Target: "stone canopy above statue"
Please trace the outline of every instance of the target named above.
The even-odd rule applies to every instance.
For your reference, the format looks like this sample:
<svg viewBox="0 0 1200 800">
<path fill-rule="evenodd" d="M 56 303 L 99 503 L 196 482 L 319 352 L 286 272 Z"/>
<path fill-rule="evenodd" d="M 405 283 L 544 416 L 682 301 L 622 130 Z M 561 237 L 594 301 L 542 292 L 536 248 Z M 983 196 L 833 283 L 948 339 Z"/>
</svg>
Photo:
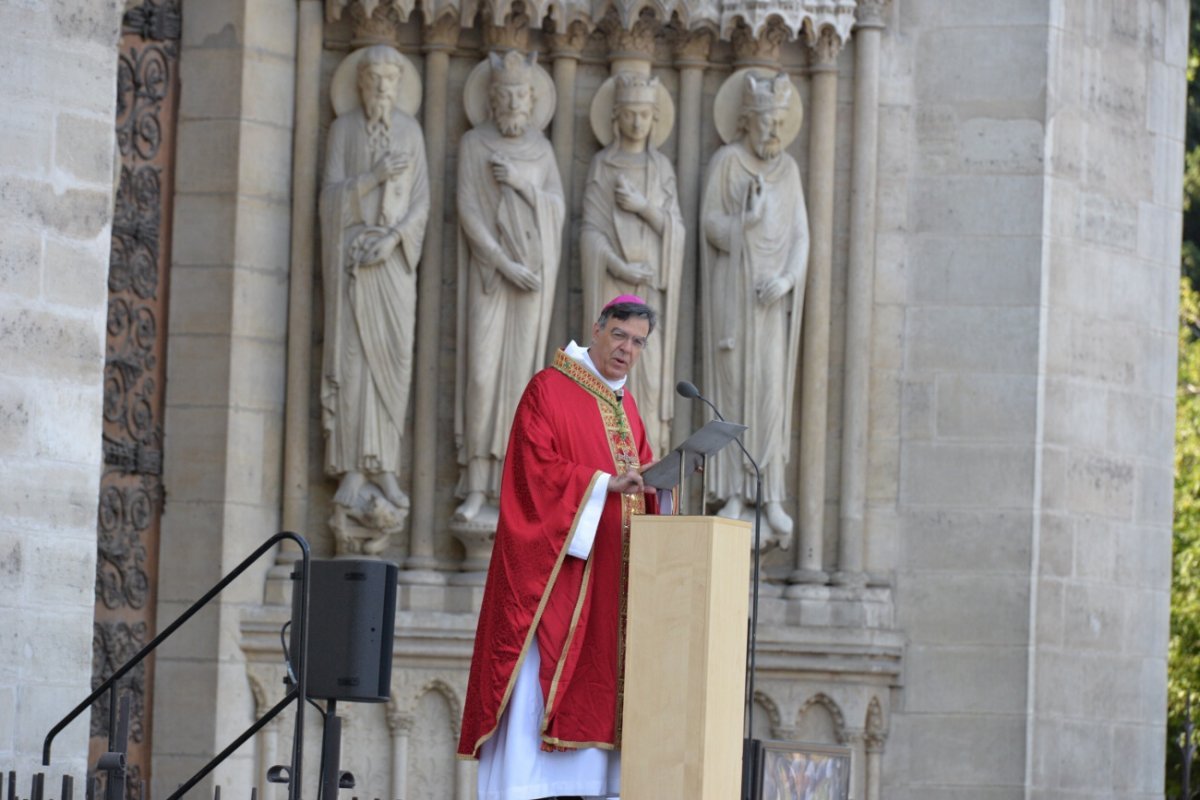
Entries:
<svg viewBox="0 0 1200 800">
<path fill-rule="evenodd" d="M 660 0 L 652 5 L 664 21 L 677 17 L 686 31 L 709 30 L 728 41 L 738 27 L 747 27 L 756 38 L 773 18 L 780 21 L 793 39 L 805 34 L 812 38 L 816 32 L 831 28 L 841 44 L 850 39 L 857 5 L 873 5 L 873 0 L 860 4 L 852 0 L 804 0 L 783 4 L 773 4 L 767 9 L 754 0 Z M 563 34 L 575 23 L 581 23 L 589 32 L 607 17 L 615 17 L 624 29 L 632 30 L 647 3 L 625 0 L 603 0 L 599 3 L 588 0 L 500 0 L 494 3 L 475 0 L 435 0 L 420 4 L 424 24 L 430 25 L 447 15 L 457 16 L 463 27 L 472 27 L 479 14 L 501 27 L 511 15 L 520 14 L 537 21 L 550 19 L 553 32 Z M 368 18 L 377 13 L 394 15 L 404 22 L 418 8 L 417 0 L 326 0 L 327 21 L 336 22 L 348 11 Z"/>
</svg>

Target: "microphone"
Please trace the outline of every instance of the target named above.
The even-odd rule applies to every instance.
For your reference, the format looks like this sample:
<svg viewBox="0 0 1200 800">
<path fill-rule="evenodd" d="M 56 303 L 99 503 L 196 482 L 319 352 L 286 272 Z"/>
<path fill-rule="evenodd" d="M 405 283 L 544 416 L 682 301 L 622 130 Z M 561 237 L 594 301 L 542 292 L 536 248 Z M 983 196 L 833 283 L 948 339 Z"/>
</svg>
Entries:
<svg viewBox="0 0 1200 800">
<path fill-rule="evenodd" d="M 715 405 L 701 394 L 698 388 L 692 383 L 686 380 L 682 380 L 677 383 L 676 388 L 677 393 L 681 396 L 688 399 L 699 399 L 711 408 L 718 419 L 725 422 L 725 419 Z"/>
<path fill-rule="evenodd" d="M 754 470 L 756 479 L 752 602 L 747 649 L 748 672 L 745 700 L 745 727 L 743 748 L 742 800 L 751 800 L 755 782 L 753 771 L 758 759 L 761 742 L 753 738 L 754 698 L 756 639 L 759 599 L 761 531 L 762 481 L 759 465 L 747 450 L 740 437 L 735 437 L 735 441 Z M 676 384 L 677 394 L 688 399 L 697 399 L 708 405 L 719 420 L 726 421 L 715 405 L 701 394 L 698 388 L 690 381 L 682 380 Z"/>
</svg>

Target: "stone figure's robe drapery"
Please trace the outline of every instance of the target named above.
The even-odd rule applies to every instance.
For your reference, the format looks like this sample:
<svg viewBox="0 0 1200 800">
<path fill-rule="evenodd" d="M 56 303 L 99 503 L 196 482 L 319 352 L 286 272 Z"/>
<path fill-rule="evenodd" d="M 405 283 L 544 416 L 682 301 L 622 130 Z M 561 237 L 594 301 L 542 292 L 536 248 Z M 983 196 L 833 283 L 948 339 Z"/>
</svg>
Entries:
<svg viewBox="0 0 1200 800">
<path fill-rule="evenodd" d="M 526 388 L 513 422 L 500 499 L 500 516 L 477 629 L 458 753 L 476 758 L 481 744 L 493 735 L 510 698 L 519 668 L 531 646 L 539 649 L 541 688 L 545 706 L 541 737 L 544 748 L 619 747 L 621 686 L 629 522 L 632 515 L 657 509 L 653 496 L 607 494 L 587 560 L 566 556 L 577 529 L 581 508 L 601 474 L 617 474 L 652 460 L 633 394 L 626 392 L 620 401 L 600 379 L 559 350 L 553 366 L 538 373 Z"/>
<path fill-rule="evenodd" d="M 351 471 L 396 473 L 400 467 L 401 440 L 409 396 L 412 371 L 417 265 L 420 257 L 430 202 L 424 143 L 420 127 L 410 115 L 397 110 L 391 115 L 389 146 L 374 153 L 368 142 L 365 117 L 361 108 L 337 117 L 330 129 L 320 207 L 325 320 L 321 396 L 323 424 L 327 437 L 326 472 L 335 475 Z M 399 233 L 399 245 L 382 263 L 356 266 L 354 256 L 389 228 Z M 371 171 L 375 163 L 387 151 L 408 154 L 409 164 L 403 172 L 379 185 Z"/>
<path fill-rule="evenodd" d="M 611 298 L 627 294 L 638 295 L 659 312 L 658 337 L 646 348 L 629 376 L 632 390 L 640 400 L 647 432 L 655 452 L 664 453 L 670 449 L 669 426 L 674 411 L 675 349 L 681 276 L 686 233 L 676 194 L 675 173 L 668 159 L 652 147 L 641 153 L 625 153 L 614 144 L 597 153 L 591 164 L 584 197 L 581 251 L 585 319 L 584 342 L 591 337 L 591 327 L 602 306 Z M 638 215 L 621 209 L 616 201 L 616 186 L 622 177 L 643 194 L 651 206 L 662 213 L 664 222 L 661 236 Z M 607 266 L 609 257 L 614 256 L 628 263 L 645 263 L 654 274 L 649 282 L 632 283 L 612 275 Z"/>
<path fill-rule="evenodd" d="M 458 247 L 458 338 L 455 425 L 460 464 L 465 467 L 460 492 L 483 491 L 495 497 L 499 490 L 499 468 L 506 450 L 509 425 L 525 385 L 545 361 L 552 306 L 561 250 L 565 206 L 561 181 L 550 143 L 539 131 L 528 130 L 520 137 L 504 138 L 490 121 L 464 134 L 459 149 L 457 203 L 460 233 Z M 493 154 L 505 157 L 532 187 L 532 203 L 515 190 L 494 180 L 491 167 Z M 541 287 L 533 292 L 520 289 L 501 274 L 496 263 L 502 255 L 541 275 Z"/>
<path fill-rule="evenodd" d="M 701 268 L 705 374 L 714 402 L 728 419 L 748 425 L 743 442 L 763 470 L 763 502 L 781 502 L 787 499 L 784 470 L 788 457 L 809 242 L 807 213 L 796 162 L 785 152 L 773 162 L 762 161 L 740 141 L 721 147 L 710 161 L 702 204 L 704 239 Z M 754 498 L 754 477 L 736 448 L 725 448 L 710 467 L 709 486 L 716 499 L 723 501 L 738 495 L 751 502 Z M 757 299 L 755 285 L 780 275 L 793 282 L 792 291 L 766 306 Z M 744 219 L 754 175 L 763 176 L 765 195 L 763 218 L 750 227 Z"/>
</svg>

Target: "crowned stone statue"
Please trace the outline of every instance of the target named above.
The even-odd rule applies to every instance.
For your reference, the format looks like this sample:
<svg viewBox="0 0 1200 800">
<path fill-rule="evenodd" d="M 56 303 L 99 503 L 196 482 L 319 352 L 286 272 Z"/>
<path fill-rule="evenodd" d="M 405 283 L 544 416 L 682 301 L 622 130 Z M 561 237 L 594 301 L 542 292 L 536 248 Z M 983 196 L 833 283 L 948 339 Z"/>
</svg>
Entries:
<svg viewBox="0 0 1200 800">
<path fill-rule="evenodd" d="M 727 79 L 714 104 L 718 129 L 725 143 L 713 156 L 708 169 L 702 205 L 703 244 L 701 271 L 705 372 L 717 404 L 729 418 L 746 424 L 745 445 L 762 469 L 765 516 L 771 530 L 768 543 L 789 547 L 794 524 L 784 507 L 787 497 L 784 471 L 788 459 L 809 243 L 808 221 L 798 166 L 784 148 L 795 138 L 801 123 L 800 104 L 786 73 L 762 76 L 744 69 Z M 719 515 L 740 519 L 755 499 L 755 476 L 738 451 L 727 447 L 710 467 L 710 500 L 723 504 Z"/>
<path fill-rule="evenodd" d="M 584 309 L 589 325 L 584 337 L 590 336 L 590 322 L 609 297 L 634 294 L 659 311 L 661 338 L 648 346 L 630 375 L 630 388 L 637 401 L 653 452 L 660 455 L 670 451 L 670 423 L 673 416 L 675 336 L 686 233 L 678 201 L 674 168 L 658 147 L 670 134 L 674 108 L 669 95 L 656 78 L 623 71 L 605 81 L 592 103 L 593 132 L 605 147 L 592 158 L 584 194 L 581 245 Z"/>
</svg>

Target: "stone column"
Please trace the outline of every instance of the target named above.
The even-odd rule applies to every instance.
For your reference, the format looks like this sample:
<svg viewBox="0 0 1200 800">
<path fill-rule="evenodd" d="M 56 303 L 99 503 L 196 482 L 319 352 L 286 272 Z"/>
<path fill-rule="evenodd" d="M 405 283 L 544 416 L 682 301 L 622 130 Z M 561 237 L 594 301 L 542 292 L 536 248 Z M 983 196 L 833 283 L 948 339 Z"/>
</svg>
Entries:
<svg viewBox="0 0 1200 800">
<path fill-rule="evenodd" d="M 881 770 L 885 736 L 868 734 L 865 741 L 866 749 L 865 790 L 862 795 L 867 800 L 881 800 Z"/>
<path fill-rule="evenodd" d="M 273 720 L 255 734 L 256 762 L 254 773 L 254 782 L 259 800 L 272 800 L 275 794 L 275 785 L 267 782 L 267 771 L 278 762 L 278 749 L 280 716 Z M 249 682 L 255 706 L 255 718 L 259 719 L 270 710 L 279 698 L 274 699 L 267 687 L 274 683 L 269 679 L 274 677 L 274 670 L 268 675 L 252 668 L 248 675 Z"/>
<path fill-rule="evenodd" d="M 312 347 L 312 307 L 314 263 L 317 257 L 314 239 L 317 224 L 320 70 L 323 30 L 322 3 L 318 0 L 301 0 L 298 6 L 296 41 L 297 50 L 295 83 L 296 105 L 295 129 L 293 141 L 291 239 L 287 332 L 287 373 L 284 432 L 282 529 L 308 535 L 307 505 L 308 501 L 310 382 Z M 300 554 L 298 547 L 290 541 L 283 541 L 267 580 L 264 601 L 271 604 L 290 603 L 290 573 Z"/>
<path fill-rule="evenodd" d="M 868 447 L 871 334 L 872 321 L 875 247 L 875 207 L 878 141 L 879 53 L 885 0 L 871 0 L 859 4 L 855 43 L 855 76 L 849 253 L 846 299 L 845 367 L 842 422 L 841 491 L 838 570 L 833 577 L 833 583 L 852 586 L 865 584 L 864 559 L 864 528 Z"/>
<path fill-rule="evenodd" d="M 407 761 L 409 741 L 415 721 L 411 716 L 400 712 L 393 703 L 388 703 L 386 718 L 391 740 L 392 751 L 391 770 L 391 797 L 400 800 L 407 798 Z"/>
<path fill-rule="evenodd" d="M 551 129 L 551 139 L 562 183 L 565 200 L 569 209 L 572 201 L 573 153 L 575 142 L 575 93 L 577 66 L 587 38 L 587 30 L 583 23 L 578 21 L 570 24 L 565 33 L 555 33 L 550 36 L 553 76 L 556 93 L 556 107 Z M 556 285 L 554 307 L 547 347 L 547 363 L 555 349 L 564 345 L 581 327 L 570 320 L 569 301 L 571 253 L 571 214 L 565 216 L 561 253 L 561 273 Z"/>
<path fill-rule="evenodd" d="M 676 337 L 676 381 L 683 380 L 695 381 L 695 359 L 696 310 L 699 306 L 697 269 L 700 259 L 700 201 L 704 168 L 701 158 L 700 134 L 703 127 L 703 78 L 713 38 L 711 31 L 680 32 L 675 44 L 675 62 L 679 72 L 679 97 L 676 126 L 678 148 L 676 159 L 678 192 L 681 213 L 688 231 L 683 260 L 684 266 L 680 284 L 680 308 Z M 672 424 L 671 442 L 680 442 L 692 431 L 694 403 L 682 406 L 678 401 Z M 701 497 L 697 494 L 695 500 L 689 499 L 689 508 L 700 508 Z"/>
<path fill-rule="evenodd" d="M 473 800 L 476 796 L 476 771 L 477 761 L 459 760 L 456 763 L 456 787 L 455 800 Z"/>
<path fill-rule="evenodd" d="M 862 746 L 865 738 L 864 730 L 847 729 L 840 733 L 839 740 L 841 744 L 852 749 L 850 784 L 850 797 L 857 798 L 864 796 L 861 775 L 865 776 L 866 772 L 865 768 L 860 770 L 855 764 L 863 750 Z"/>
<path fill-rule="evenodd" d="M 409 553 L 400 579 L 408 583 L 443 583 L 445 578 L 435 570 L 434 539 L 438 396 L 438 349 L 442 299 L 439 291 L 444 270 L 443 254 L 445 182 L 447 87 L 450 53 L 458 38 L 459 22 L 454 14 L 445 14 L 423 28 L 423 48 L 426 54 L 423 123 L 430 183 L 430 213 L 418 276 L 418 308 L 414 378 L 414 407 L 412 465 L 413 482 L 412 513 L 410 520 Z"/>
<path fill-rule="evenodd" d="M 834 169 L 837 104 L 837 57 L 842 46 L 835 31 L 827 26 L 821 30 L 811 48 L 812 93 L 810 106 L 809 185 L 807 190 L 811 241 L 802 333 L 800 446 L 800 544 L 797 550 L 798 567 L 791 577 L 796 583 L 824 583 L 828 577 L 822 569 L 825 492 L 831 285 L 833 229 Z"/>
</svg>

